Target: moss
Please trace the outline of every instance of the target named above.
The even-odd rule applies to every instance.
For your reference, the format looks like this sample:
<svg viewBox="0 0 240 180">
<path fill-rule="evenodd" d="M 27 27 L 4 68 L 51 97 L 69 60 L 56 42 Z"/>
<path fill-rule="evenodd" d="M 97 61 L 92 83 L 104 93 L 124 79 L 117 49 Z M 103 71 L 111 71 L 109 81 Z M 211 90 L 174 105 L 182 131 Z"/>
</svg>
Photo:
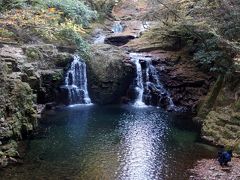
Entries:
<svg viewBox="0 0 240 180">
<path fill-rule="evenodd" d="M 233 115 L 231 118 L 231 124 L 237 125 L 240 126 L 240 116 L 238 115 Z"/>
<path fill-rule="evenodd" d="M 206 100 L 199 109 L 198 114 L 199 117 L 204 118 L 206 117 L 209 112 L 212 108 L 222 88 L 224 80 L 224 76 L 223 75 L 219 75 L 217 80 L 214 85 L 207 97 Z"/>
<path fill-rule="evenodd" d="M 2 28 L 0 28 L 0 37 L 5 38 L 13 38 L 14 37 L 14 33 L 6 29 Z"/>
<path fill-rule="evenodd" d="M 230 130 L 226 129 L 223 131 L 224 137 L 224 138 L 230 140 L 230 139 L 234 139 L 235 137 L 234 133 Z"/>
<path fill-rule="evenodd" d="M 63 73 L 58 71 L 52 75 L 52 81 L 57 81 L 58 82 L 62 80 L 63 78 Z"/>
<path fill-rule="evenodd" d="M 236 110 L 236 111 L 240 111 L 240 99 L 239 99 L 235 102 L 234 106 Z"/>
<path fill-rule="evenodd" d="M 28 47 L 25 52 L 26 54 L 26 55 L 30 61 L 38 61 L 43 59 L 43 55 L 42 54 L 39 50 L 39 49 L 32 47 Z"/>
<path fill-rule="evenodd" d="M 54 57 L 54 63 L 57 67 L 61 67 L 65 68 L 72 60 L 73 59 L 72 55 L 71 55 L 67 53 L 59 53 L 55 56 L 57 57 Z"/>
</svg>

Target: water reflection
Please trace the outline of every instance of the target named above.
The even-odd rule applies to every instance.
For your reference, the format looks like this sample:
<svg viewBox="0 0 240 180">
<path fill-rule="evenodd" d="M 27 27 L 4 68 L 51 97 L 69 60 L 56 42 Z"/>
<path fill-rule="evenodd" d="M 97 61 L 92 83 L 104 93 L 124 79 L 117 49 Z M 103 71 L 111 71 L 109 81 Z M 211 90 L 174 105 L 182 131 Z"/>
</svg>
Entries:
<svg viewBox="0 0 240 180">
<path fill-rule="evenodd" d="M 119 170 L 117 174 L 117 179 L 141 180 L 142 179 L 147 180 L 158 179 L 162 173 L 165 159 L 166 152 L 166 148 L 164 143 L 167 126 L 164 118 L 160 114 L 152 113 L 152 111 L 149 107 L 149 109 L 141 109 L 141 111 L 132 109 L 129 113 L 125 113 L 121 119 L 120 123 L 121 141 L 120 152 L 119 156 L 120 164 Z"/>
<path fill-rule="evenodd" d="M 123 107 L 117 107 L 113 106 L 105 107 L 94 106 L 78 106 L 70 107 L 61 110 L 54 115 L 46 118 L 51 123 L 47 125 L 49 132 L 47 138 L 35 139 L 30 142 L 24 165 L 10 168 L 0 172 L 0 175 L 6 179 L 34 179 L 51 179 L 102 180 L 137 180 L 180 179 L 188 179 L 189 175 L 187 169 L 191 168 L 196 160 L 207 157 L 211 157 L 211 151 L 203 146 L 195 143 L 196 137 L 196 133 L 174 127 L 170 117 L 167 113 L 162 110 L 153 107 L 143 108 L 137 108 L 129 106 Z"/>
</svg>

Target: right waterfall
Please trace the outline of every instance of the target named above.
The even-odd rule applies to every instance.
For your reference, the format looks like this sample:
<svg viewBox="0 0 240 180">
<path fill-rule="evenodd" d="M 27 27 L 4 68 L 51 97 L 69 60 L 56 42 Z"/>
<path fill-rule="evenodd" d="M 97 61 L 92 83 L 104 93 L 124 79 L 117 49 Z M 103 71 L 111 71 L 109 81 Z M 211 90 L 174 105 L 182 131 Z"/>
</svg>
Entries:
<svg viewBox="0 0 240 180">
<path fill-rule="evenodd" d="M 143 107 L 147 105 L 145 104 L 151 105 L 155 104 L 156 105 L 161 105 L 161 102 L 165 102 L 165 103 L 169 110 L 176 110 L 177 108 L 174 103 L 169 92 L 166 90 L 160 80 L 157 69 L 156 68 L 152 63 L 152 58 L 147 56 L 140 53 L 130 53 L 130 57 L 132 62 L 135 64 L 136 70 L 136 75 L 135 79 L 133 83 L 135 93 L 134 106 Z"/>
</svg>

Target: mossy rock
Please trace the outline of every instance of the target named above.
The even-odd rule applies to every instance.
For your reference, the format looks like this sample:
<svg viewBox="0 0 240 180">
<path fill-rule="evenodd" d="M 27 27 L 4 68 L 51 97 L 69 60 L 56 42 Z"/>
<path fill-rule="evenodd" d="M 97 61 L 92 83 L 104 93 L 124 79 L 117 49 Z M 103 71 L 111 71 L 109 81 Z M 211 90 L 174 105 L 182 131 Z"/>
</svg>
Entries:
<svg viewBox="0 0 240 180">
<path fill-rule="evenodd" d="M 28 60 L 32 61 L 30 62 L 34 61 L 38 61 L 43 59 L 43 55 L 38 48 L 32 47 L 28 47 L 27 49 L 26 47 L 25 53 L 28 58 Z"/>
<path fill-rule="evenodd" d="M 124 96 L 126 92 L 133 80 L 134 76 L 134 68 L 131 64 L 127 62 L 128 57 L 126 55 L 121 49 L 108 45 L 105 44 L 101 45 L 96 45 L 92 47 L 92 54 L 91 58 L 86 60 L 88 77 L 89 90 L 91 98 L 95 103 L 104 104 L 119 103 L 122 96 Z"/>
<path fill-rule="evenodd" d="M 0 151 L 0 158 L 4 156 L 5 155 L 4 152 Z"/>
<path fill-rule="evenodd" d="M 62 80 L 63 80 L 64 76 L 63 77 L 63 72 L 61 71 L 55 71 L 57 72 L 53 74 L 52 77 L 52 81 L 56 81 L 55 82 L 57 81 L 58 82 Z"/>
<path fill-rule="evenodd" d="M 240 111 L 240 99 L 239 99 L 235 102 L 234 106 L 235 104 L 236 111 Z"/>
<path fill-rule="evenodd" d="M 206 117 L 209 112 L 210 112 L 214 105 L 221 90 L 223 85 L 224 80 L 224 76 L 223 75 L 219 75 L 218 79 L 217 80 L 211 90 L 207 96 L 205 101 L 199 109 L 198 114 L 199 117 L 204 118 Z"/>
<path fill-rule="evenodd" d="M 6 29 L 2 28 L 0 28 L 0 37 L 5 38 L 12 38 L 16 35 L 14 33 Z"/>
<path fill-rule="evenodd" d="M 54 61 L 54 65 L 55 63 L 56 67 L 60 67 L 64 68 L 73 60 L 73 56 L 71 54 L 67 53 L 58 53 L 53 59 Z"/>
<path fill-rule="evenodd" d="M 1 146 L 0 149 L 0 150 L 4 152 L 12 148 L 15 148 L 16 150 L 17 146 L 17 142 L 13 140 L 10 141 L 6 144 Z"/>
</svg>

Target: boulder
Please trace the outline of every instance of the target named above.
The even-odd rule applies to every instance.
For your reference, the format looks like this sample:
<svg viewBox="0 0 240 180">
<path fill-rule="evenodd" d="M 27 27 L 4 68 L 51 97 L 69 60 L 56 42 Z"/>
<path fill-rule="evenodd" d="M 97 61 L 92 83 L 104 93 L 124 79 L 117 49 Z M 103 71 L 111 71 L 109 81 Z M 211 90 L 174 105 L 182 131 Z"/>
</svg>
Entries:
<svg viewBox="0 0 240 180">
<path fill-rule="evenodd" d="M 122 96 L 124 96 L 129 86 L 133 82 L 134 74 L 134 67 L 129 60 L 125 53 L 121 50 L 119 48 L 104 44 L 99 45 L 94 45 L 92 48 L 92 55 L 90 59 L 86 61 L 87 67 L 88 81 L 90 96 L 93 102 L 100 104 L 119 103 Z"/>
</svg>

